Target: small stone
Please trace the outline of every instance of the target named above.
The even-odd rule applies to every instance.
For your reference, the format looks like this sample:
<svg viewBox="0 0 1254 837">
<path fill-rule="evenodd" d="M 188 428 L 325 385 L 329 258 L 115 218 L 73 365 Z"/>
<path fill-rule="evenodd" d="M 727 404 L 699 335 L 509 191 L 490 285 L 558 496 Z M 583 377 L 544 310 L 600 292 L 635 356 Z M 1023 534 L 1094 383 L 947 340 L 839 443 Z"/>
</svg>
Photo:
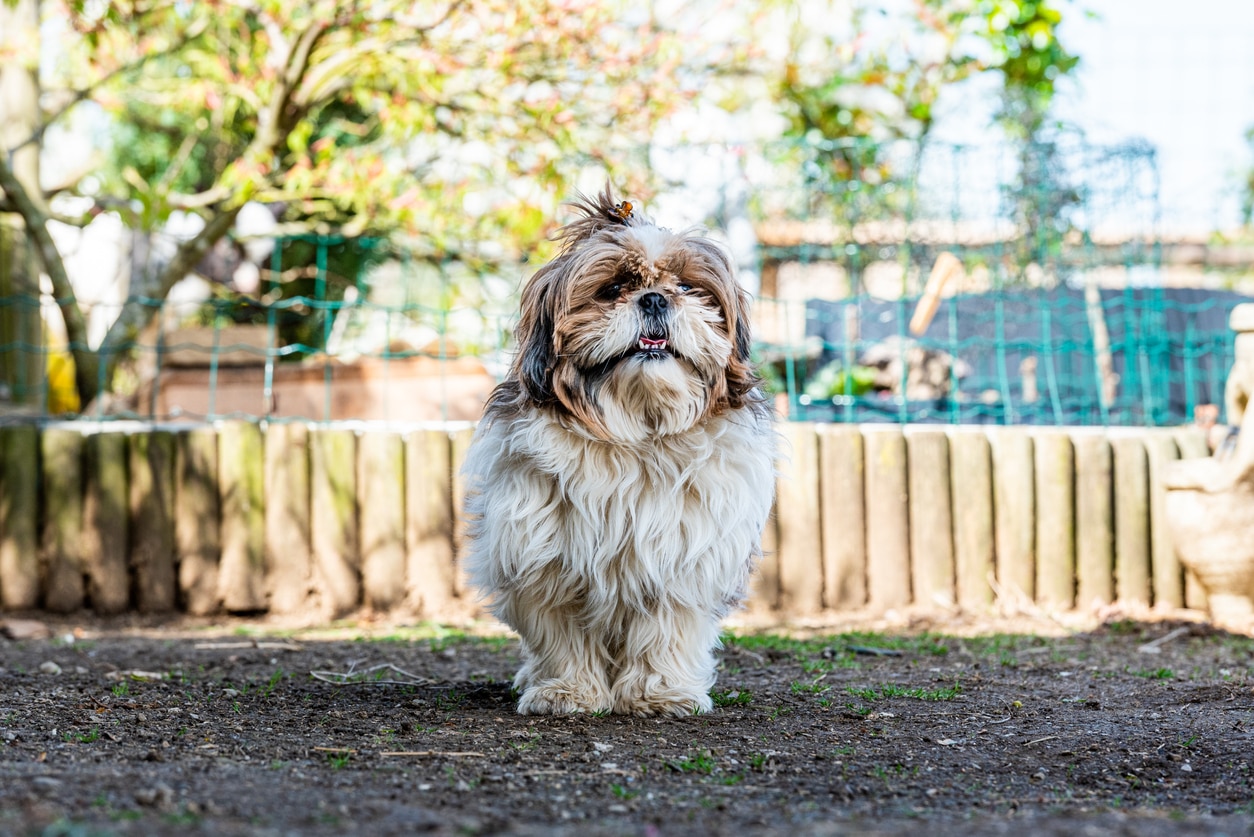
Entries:
<svg viewBox="0 0 1254 837">
<path fill-rule="evenodd" d="M 46 661 L 40 665 L 40 671 L 43 673 L 53 675 L 58 675 L 62 673 L 62 668 L 56 663 L 52 661 Z"/>
<path fill-rule="evenodd" d="M 613 745 L 607 743 L 597 742 L 593 742 L 592 745 L 594 749 L 597 753 L 604 753 L 613 749 Z"/>
<path fill-rule="evenodd" d="M 55 778 L 50 776 L 37 776 L 32 779 L 32 785 L 37 788 L 45 790 L 51 790 L 58 787 L 62 784 L 61 780 Z"/>
</svg>

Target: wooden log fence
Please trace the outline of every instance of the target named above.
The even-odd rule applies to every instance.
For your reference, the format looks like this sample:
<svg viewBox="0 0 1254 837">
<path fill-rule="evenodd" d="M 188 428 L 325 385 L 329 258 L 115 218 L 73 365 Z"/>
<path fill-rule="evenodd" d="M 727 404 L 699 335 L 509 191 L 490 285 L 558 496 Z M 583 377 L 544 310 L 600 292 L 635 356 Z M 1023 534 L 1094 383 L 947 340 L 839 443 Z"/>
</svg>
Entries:
<svg viewBox="0 0 1254 837">
<path fill-rule="evenodd" d="M 436 620 L 463 619 L 484 613 L 460 573 L 462 478 L 458 472 L 473 431 L 468 424 L 417 428 L 224 422 L 209 427 L 153 427 L 71 423 L 0 428 L 0 609 L 24 610 L 214 614 L 298 613 L 332 619 L 363 609 Z M 1164 527 L 1159 473 L 1168 460 L 1207 453 L 1197 429 L 1001 428 L 783 424 L 777 510 L 764 537 L 765 556 L 753 585 L 751 611 L 787 620 L 819 617 L 825 613 L 910 608 L 987 613 L 1000 609 L 1089 610 L 1113 603 L 1164 608 L 1205 607 L 1203 592 L 1182 571 Z"/>
</svg>

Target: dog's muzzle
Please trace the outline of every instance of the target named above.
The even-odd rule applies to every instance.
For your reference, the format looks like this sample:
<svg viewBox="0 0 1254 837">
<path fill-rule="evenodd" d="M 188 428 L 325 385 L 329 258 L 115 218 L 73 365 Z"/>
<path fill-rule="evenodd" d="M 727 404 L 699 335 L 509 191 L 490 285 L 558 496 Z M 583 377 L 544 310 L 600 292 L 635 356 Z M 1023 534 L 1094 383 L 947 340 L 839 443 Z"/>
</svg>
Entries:
<svg viewBox="0 0 1254 837">
<path fill-rule="evenodd" d="M 638 353 L 647 358 L 661 358 L 669 356 L 668 341 L 670 303 L 663 294 L 656 292 L 647 292 L 638 298 L 637 305 L 640 310 L 642 323 L 641 333 L 638 343 Z"/>
</svg>

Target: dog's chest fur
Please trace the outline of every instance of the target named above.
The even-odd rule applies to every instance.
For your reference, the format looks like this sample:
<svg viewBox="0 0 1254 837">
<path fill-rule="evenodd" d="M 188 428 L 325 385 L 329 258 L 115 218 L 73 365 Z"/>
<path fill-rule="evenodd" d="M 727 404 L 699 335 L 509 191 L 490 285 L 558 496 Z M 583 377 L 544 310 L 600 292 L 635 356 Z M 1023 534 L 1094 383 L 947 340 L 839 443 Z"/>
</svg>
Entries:
<svg viewBox="0 0 1254 837">
<path fill-rule="evenodd" d="M 635 608 L 648 613 L 662 599 L 697 608 L 717 601 L 725 611 L 740 599 L 759 548 L 758 540 L 769 510 L 773 478 L 773 432 L 768 419 L 746 410 L 716 417 L 686 432 L 630 445 L 601 442 L 564 426 L 558 418 L 543 412 L 482 426 L 466 462 L 471 547 L 467 565 L 473 581 L 484 590 L 525 589 L 550 606 L 576 606 L 588 616 L 602 609 Z"/>
</svg>

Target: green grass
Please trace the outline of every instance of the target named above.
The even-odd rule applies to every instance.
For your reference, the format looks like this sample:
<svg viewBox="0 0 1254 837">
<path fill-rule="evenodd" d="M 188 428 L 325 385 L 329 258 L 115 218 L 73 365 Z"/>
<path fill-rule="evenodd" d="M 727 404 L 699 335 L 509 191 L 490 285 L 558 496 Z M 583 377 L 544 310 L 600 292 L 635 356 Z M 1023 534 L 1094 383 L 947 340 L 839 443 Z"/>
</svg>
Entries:
<svg viewBox="0 0 1254 837">
<path fill-rule="evenodd" d="M 719 690 L 710 692 L 710 696 L 713 702 L 716 707 L 743 706 L 747 706 L 753 702 L 753 696 L 751 692 L 747 690 Z"/>
<path fill-rule="evenodd" d="M 708 750 L 696 750 L 677 760 L 666 761 L 666 765 L 676 772 L 689 773 L 710 774 L 716 766 L 716 762 Z"/>
<path fill-rule="evenodd" d="M 912 688 L 905 688 L 891 684 L 884 685 L 877 687 L 846 687 L 846 692 L 852 696 L 868 701 L 903 697 L 927 701 L 947 701 L 955 699 L 962 691 L 961 684 L 956 682 L 951 686 L 934 689 Z"/>
<path fill-rule="evenodd" d="M 1129 672 L 1134 676 L 1150 679 L 1163 680 L 1170 680 L 1175 678 L 1175 674 L 1173 670 L 1169 668 L 1157 668 L 1159 669 L 1141 670 Z"/>
</svg>

